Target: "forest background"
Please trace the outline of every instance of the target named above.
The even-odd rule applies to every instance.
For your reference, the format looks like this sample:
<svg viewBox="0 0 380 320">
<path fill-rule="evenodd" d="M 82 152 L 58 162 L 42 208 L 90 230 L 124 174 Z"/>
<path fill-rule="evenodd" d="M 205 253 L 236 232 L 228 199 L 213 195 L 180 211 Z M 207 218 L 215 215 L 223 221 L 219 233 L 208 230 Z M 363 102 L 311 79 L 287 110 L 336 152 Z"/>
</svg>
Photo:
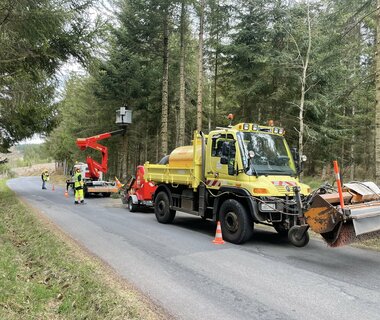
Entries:
<svg viewBox="0 0 380 320">
<path fill-rule="evenodd" d="M 157 162 L 177 146 L 190 144 L 194 130 L 210 131 L 217 126 L 228 126 L 227 116 L 231 112 L 235 115 L 234 123 L 245 122 L 263 124 L 272 119 L 277 125 L 285 128 L 288 142 L 309 158 L 304 170 L 307 175 L 322 177 L 329 173 L 332 160 L 338 159 L 348 180 L 376 179 L 376 160 L 380 160 L 380 141 L 376 143 L 376 81 L 376 42 L 379 10 L 375 0 L 331 0 L 309 1 L 274 0 L 202 0 L 196 1 L 136 0 L 97 1 L 93 0 L 0 0 L 0 125 L 2 153 L 19 141 L 37 132 L 47 135 L 46 149 L 54 160 L 70 165 L 77 161 L 83 161 L 89 152 L 82 152 L 75 145 L 75 139 L 119 129 L 115 123 L 116 110 L 125 105 L 133 112 L 133 123 L 127 127 L 126 136 L 104 140 L 110 151 L 109 174 L 124 179 L 146 161 Z M 85 72 L 71 74 L 63 89 L 57 75 L 61 67 L 69 61 L 77 61 Z"/>
</svg>

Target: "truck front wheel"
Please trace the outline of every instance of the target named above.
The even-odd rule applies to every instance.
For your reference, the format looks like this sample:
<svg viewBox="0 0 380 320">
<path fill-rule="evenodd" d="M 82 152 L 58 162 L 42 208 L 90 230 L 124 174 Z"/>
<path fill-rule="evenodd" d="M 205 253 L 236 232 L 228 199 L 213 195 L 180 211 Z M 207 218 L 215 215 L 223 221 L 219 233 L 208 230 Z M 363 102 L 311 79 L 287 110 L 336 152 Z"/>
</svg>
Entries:
<svg viewBox="0 0 380 320">
<path fill-rule="evenodd" d="M 239 244 L 244 243 L 252 237 L 253 231 L 253 221 L 251 217 L 247 212 L 245 208 L 242 204 L 237 201 L 233 199 L 229 199 L 224 201 L 220 209 L 220 218 L 222 231 L 222 235 L 225 240 L 232 243 Z"/>
<path fill-rule="evenodd" d="M 138 208 L 138 206 L 137 205 L 133 203 L 133 201 L 132 197 L 129 197 L 127 204 L 127 207 L 130 212 L 136 212 Z"/>
<path fill-rule="evenodd" d="M 155 215 L 158 222 L 166 224 L 172 223 L 175 217 L 176 211 L 170 209 L 169 197 L 165 191 L 160 191 L 157 195 L 155 199 L 154 204 Z"/>
</svg>

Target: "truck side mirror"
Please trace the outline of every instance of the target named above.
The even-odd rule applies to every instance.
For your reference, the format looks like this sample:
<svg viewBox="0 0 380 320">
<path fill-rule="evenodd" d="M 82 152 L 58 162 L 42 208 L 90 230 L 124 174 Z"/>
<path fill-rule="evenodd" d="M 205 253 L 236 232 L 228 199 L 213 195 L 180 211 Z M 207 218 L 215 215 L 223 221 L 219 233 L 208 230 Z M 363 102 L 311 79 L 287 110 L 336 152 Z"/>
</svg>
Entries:
<svg viewBox="0 0 380 320">
<path fill-rule="evenodd" d="M 291 148 L 291 153 L 293 157 L 294 162 L 297 164 L 299 163 L 299 156 L 298 149 L 296 147 L 292 147 L 294 148 Z"/>
<path fill-rule="evenodd" d="M 297 174 L 299 175 L 303 170 L 304 168 L 304 161 L 305 163 L 307 161 L 307 157 L 304 155 L 300 156 L 297 148 L 293 147 L 292 149 L 291 147 L 291 153 L 293 157 L 294 161 L 296 165 Z"/>
<path fill-rule="evenodd" d="M 299 173 L 301 173 L 304 169 L 304 164 L 307 160 L 307 156 L 306 155 L 302 155 L 300 158 L 299 163 Z"/>
</svg>

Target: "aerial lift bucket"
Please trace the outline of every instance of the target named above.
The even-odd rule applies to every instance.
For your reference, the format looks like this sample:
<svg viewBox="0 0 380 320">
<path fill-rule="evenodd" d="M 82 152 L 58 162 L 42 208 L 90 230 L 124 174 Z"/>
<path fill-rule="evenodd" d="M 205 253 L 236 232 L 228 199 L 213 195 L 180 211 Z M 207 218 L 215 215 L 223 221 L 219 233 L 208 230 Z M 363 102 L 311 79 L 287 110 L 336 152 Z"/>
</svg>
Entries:
<svg viewBox="0 0 380 320">
<path fill-rule="evenodd" d="M 311 208 L 305 214 L 306 222 L 314 232 L 318 233 L 322 236 L 329 246 L 334 247 L 342 246 L 358 240 L 360 241 L 376 237 L 380 237 L 380 189 L 372 182 L 357 182 L 346 184 L 342 188 L 340 184 L 339 170 L 336 163 L 338 193 L 326 194 L 319 194 L 314 197 Z"/>
</svg>

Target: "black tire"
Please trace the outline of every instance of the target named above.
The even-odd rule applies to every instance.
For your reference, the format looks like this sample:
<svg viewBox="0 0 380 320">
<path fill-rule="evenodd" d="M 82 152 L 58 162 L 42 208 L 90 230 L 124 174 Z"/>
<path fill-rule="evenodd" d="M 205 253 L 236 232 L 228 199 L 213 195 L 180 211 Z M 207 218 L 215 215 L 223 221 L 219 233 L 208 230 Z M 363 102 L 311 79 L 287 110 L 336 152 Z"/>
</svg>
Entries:
<svg viewBox="0 0 380 320">
<path fill-rule="evenodd" d="M 131 196 L 128 200 L 127 205 L 128 210 L 131 212 L 136 212 L 138 208 L 138 205 L 134 204 L 132 199 Z"/>
<path fill-rule="evenodd" d="M 111 192 L 104 192 L 102 193 L 103 197 L 106 197 L 107 198 L 111 196 Z"/>
<path fill-rule="evenodd" d="M 176 211 L 170 209 L 169 197 L 165 191 L 160 191 L 157 195 L 154 202 L 154 209 L 156 218 L 158 222 L 166 224 L 172 223 L 175 217 Z"/>
<path fill-rule="evenodd" d="M 289 229 L 286 229 L 284 225 L 282 224 L 284 223 L 278 222 L 273 222 L 273 226 L 274 228 L 281 237 L 287 237 L 289 232 Z"/>
<path fill-rule="evenodd" d="M 299 238 L 298 234 L 297 234 L 300 227 L 301 226 L 296 225 L 292 227 L 291 227 L 288 234 L 288 238 L 291 243 L 295 246 L 298 247 L 302 247 L 306 246 L 309 242 L 310 238 L 308 232 L 306 231 L 301 238 L 300 236 Z"/>
<path fill-rule="evenodd" d="M 90 196 L 90 192 L 89 194 L 88 189 L 86 185 L 84 185 L 83 190 L 84 198 L 89 198 Z"/>
<path fill-rule="evenodd" d="M 237 244 L 241 244 L 245 242 L 251 238 L 253 233 L 253 221 L 251 216 L 247 212 L 245 208 L 242 204 L 237 201 L 233 199 L 229 199 L 224 201 L 220 209 L 220 219 L 222 231 L 222 235 L 225 240 L 232 243 Z"/>
</svg>

